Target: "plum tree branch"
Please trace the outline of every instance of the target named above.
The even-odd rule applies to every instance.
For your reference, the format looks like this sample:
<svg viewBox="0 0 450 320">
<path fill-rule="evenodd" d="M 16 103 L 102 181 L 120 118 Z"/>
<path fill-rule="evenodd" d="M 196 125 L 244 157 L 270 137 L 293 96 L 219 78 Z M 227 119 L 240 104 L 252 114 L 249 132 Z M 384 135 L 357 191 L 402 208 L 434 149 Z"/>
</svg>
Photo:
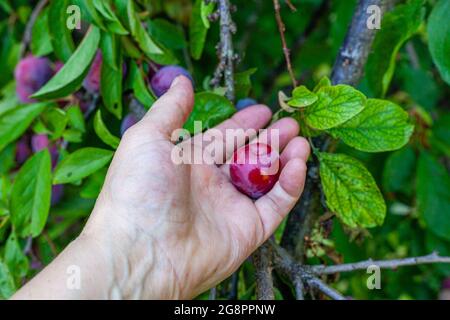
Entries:
<svg viewBox="0 0 450 320">
<path fill-rule="evenodd" d="M 261 246 L 252 256 L 252 260 L 255 267 L 256 288 L 256 292 L 258 300 L 274 300 L 274 292 L 272 274 L 272 266 L 271 255 L 270 251 L 271 249 L 267 243 Z"/>
<path fill-rule="evenodd" d="M 220 19 L 220 40 L 218 45 L 219 63 L 214 73 L 213 79 L 211 80 L 211 84 L 216 87 L 220 84 L 222 77 L 224 80 L 226 91 L 226 96 L 230 101 L 234 102 L 235 98 L 234 69 L 234 62 L 236 58 L 234 52 L 232 38 L 232 34 L 236 31 L 236 27 L 231 17 L 231 6 L 229 0 L 216 0 Z"/>
<path fill-rule="evenodd" d="M 287 44 L 285 36 L 285 25 L 282 19 L 280 9 L 281 9 L 280 5 L 279 0 L 273 0 L 274 9 L 275 11 L 275 15 L 281 40 L 282 46 L 287 68 L 294 88 L 295 87 L 297 86 L 297 81 L 293 70 L 291 61 L 290 56 L 290 51 L 288 47 L 287 48 Z"/>
<path fill-rule="evenodd" d="M 331 79 L 333 84 L 342 84 L 357 85 L 362 77 L 364 72 L 364 67 L 367 61 L 377 30 L 368 28 L 367 23 L 370 14 L 366 11 L 368 7 L 374 5 L 384 9 L 391 0 L 359 0 L 350 26 L 344 41 L 344 43 L 341 47 L 333 68 Z"/>
<path fill-rule="evenodd" d="M 366 270 L 370 266 L 374 265 L 380 268 L 385 269 L 395 269 L 399 267 L 406 266 L 412 266 L 424 264 L 446 263 L 450 263 L 450 257 L 445 257 L 441 256 L 436 252 L 424 256 L 404 258 L 405 259 L 382 260 L 378 260 L 378 261 L 370 259 L 368 260 L 355 263 L 342 264 L 338 265 L 328 266 L 320 265 L 311 267 L 311 271 L 315 274 L 320 275 L 333 274 L 343 272 L 349 272 L 357 270 Z"/>
<path fill-rule="evenodd" d="M 22 47 L 21 45 L 19 56 L 22 58 L 25 54 L 32 37 L 32 30 L 35 23 L 40 13 L 48 3 L 48 0 L 40 0 L 33 10 L 27 23 L 25 29 L 24 34 L 22 40 Z"/>
</svg>

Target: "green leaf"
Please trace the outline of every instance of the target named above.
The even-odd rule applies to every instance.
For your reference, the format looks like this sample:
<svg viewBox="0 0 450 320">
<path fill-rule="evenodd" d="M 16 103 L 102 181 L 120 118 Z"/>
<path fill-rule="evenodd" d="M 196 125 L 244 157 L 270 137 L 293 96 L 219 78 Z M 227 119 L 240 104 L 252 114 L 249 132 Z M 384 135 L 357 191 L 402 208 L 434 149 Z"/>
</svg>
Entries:
<svg viewBox="0 0 450 320">
<path fill-rule="evenodd" d="M 96 53 L 100 39 L 100 32 L 98 28 L 92 27 L 74 53 L 62 68 L 49 82 L 31 97 L 38 99 L 56 99 L 65 97 L 79 89 L 87 73 Z"/>
<path fill-rule="evenodd" d="M 407 195 L 411 194 L 413 190 L 413 180 L 415 176 L 416 166 L 416 155 L 412 147 L 407 146 L 391 154 L 390 154 L 386 161 L 383 172 L 383 185 L 385 192 L 402 192 Z"/>
<path fill-rule="evenodd" d="M 34 103 L 36 104 L 26 105 L 20 106 L 0 116 L 0 151 L 4 149 L 8 144 L 14 141 L 22 135 L 28 128 L 37 116 L 43 112 L 47 107 L 49 103 Z"/>
<path fill-rule="evenodd" d="M 51 160 L 49 151 L 46 148 L 32 157 L 23 165 L 18 174 L 13 185 L 11 197 L 11 221 L 17 234 L 22 237 L 31 236 L 36 237 L 41 233 L 46 223 L 50 207 L 51 193 Z"/>
<path fill-rule="evenodd" d="M 338 85 L 336 86 L 320 88 L 317 93 L 318 97 L 317 102 L 305 109 L 305 121 L 310 127 L 321 130 L 329 129 L 337 126 L 345 122 L 355 116 L 362 111 L 366 102 L 366 97 L 357 90 L 347 85 Z"/>
<path fill-rule="evenodd" d="M 450 2 L 447 0 L 440 0 L 434 7 L 429 17 L 428 24 L 428 29 L 427 29 L 429 41 L 429 47 L 433 60 L 437 67 L 444 81 L 450 84 L 450 32 L 450 25 L 449 21 L 450 13 Z"/>
<path fill-rule="evenodd" d="M 314 88 L 313 92 L 317 93 L 320 89 L 324 87 L 329 87 L 333 85 L 328 77 L 323 77 L 316 85 Z"/>
<path fill-rule="evenodd" d="M 87 178 L 80 192 L 80 196 L 83 198 L 88 199 L 97 199 L 100 193 L 104 183 L 106 176 L 107 172 L 107 168 L 98 171 L 93 174 Z"/>
<path fill-rule="evenodd" d="M 216 7 L 214 2 L 212 1 L 207 4 L 206 5 L 206 1 L 202 1 L 201 4 L 200 10 L 201 16 L 202 21 L 205 27 L 208 29 L 210 28 L 210 22 L 208 18 L 208 16 L 214 12 L 215 7 Z"/>
<path fill-rule="evenodd" d="M 73 0 L 74 4 L 80 7 L 81 15 L 85 20 L 91 23 L 92 23 L 98 27 L 103 30 L 107 30 L 100 15 L 97 11 L 94 5 L 92 0 Z"/>
<path fill-rule="evenodd" d="M 408 123 L 408 113 L 394 103 L 384 100 L 372 99 L 368 99 L 365 108 L 357 115 L 343 124 L 328 131 L 335 137 L 342 139 L 346 144 L 362 151 L 369 152 L 380 152 L 396 150 L 407 144 L 414 130 L 414 126 Z"/>
<path fill-rule="evenodd" d="M 72 55 L 75 49 L 75 46 L 72 38 L 71 31 L 67 26 L 67 21 L 66 23 L 67 16 L 66 12 L 67 8 L 70 4 L 70 0 L 60 0 L 56 1 L 51 1 L 49 6 L 48 13 L 48 30 L 50 35 L 52 46 L 54 50 L 56 56 L 62 61 L 67 62 Z"/>
<path fill-rule="evenodd" d="M 67 125 L 68 119 L 66 115 L 65 111 L 58 107 L 48 108 L 41 116 L 43 122 L 45 126 L 49 131 L 51 140 L 55 140 L 61 138 L 65 129 Z"/>
<path fill-rule="evenodd" d="M 382 195 L 369 171 L 357 160 L 346 155 L 342 154 L 319 153 L 318 155 L 320 162 L 320 174 L 323 190 L 325 194 L 327 205 L 344 223 L 353 228 L 360 227 L 368 228 L 382 225 L 386 214 L 386 206 Z"/>
<path fill-rule="evenodd" d="M 289 106 L 301 108 L 309 106 L 315 103 L 318 99 L 318 95 L 310 91 L 307 87 L 303 86 L 299 86 L 294 89 L 292 93 L 292 97 L 288 102 Z"/>
<path fill-rule="evenodd" d="M 430 144 L 435 150 L 439 151 L 450 158 L 450 113 L 445 113 L 438 117 L 434 124 L 432 128 L 431 136 L 429 138 Z"/>
<path fill-rule="evenodd" d="M 128 18 L 131 30 L 132 36 L 146 56 L 156 63 L 163 64 L 176 64 L 177 60 L 168 50 L 161 45 L 156 43 L 156 42 L 146 31 L 144 27 L 143 27 L 134 7 L 134 1 L 128 1 L 127 8 Z"/>
<path fill-rule="evenodd" d="M 184 49 L 187 45 L 187 43 L 182 29 L 166 20 L 161 18 L 156 19 L 148 21 L 149 34 L 157 41 L 166 47 L 170 49 L 177 50 Z"/>
<path fill-rule="evenodd" d="M 8 172 L 13 168 L 16 166 L 16 158 L 15 160 L 16 152 L 16 146 L 13 144 L 9 144 L 8 146 L 1 151 L 0 152 L 0 174 L 3 174 Z"/>
<path fill-rule="evenodd" d="M 50 54 L 53 50 L 52 43 L 48 26 L 48 10 L 46 9 L 41 12 L 32 28 L 32 37 L 30 45 L 31 50 L 34 56 L 44 56 Z"/>
<path fill-rule="evenodd" d="M 102 52 L 106 54 L 106 57 L 111 57 L 103 60 L 101 71 L 100 89 L 104 105 L 108 111 L 109 111 L 119 119 L 122 117 L 122 83 L 123 79 L 122 58 L 121 52 L 118 43 L 117 36 L 112 36 L 105 34 L 103 34 L 102 48 Z M 114 65 L 110 63 L 114 61 Z"/>
<path fill-rule="evenodd" d="M 99 109 L 95 116 L 94 121 L 94 129 L 98 137 L 106 144 L 110 146 L 115 149 L 119 146 L 120 140 L 119 138 L 111 134 L 110 132 L 103 121 L 101 113 L 101 109 L 100 111 Z"/>
<path fill-rule="evenodd" d="M 252 68 L 243 72 L 237 73 L 236 73 L 234 78 L 235 82 L 235 92 L 236 98 L 237 100 L 241 99 L 246 98 L 248 97 L 251 89 L 252 88 L 251 77 L 257 70 L 256 68 Z"/>
<path fill-rule="evenodd" d="M 145 76 L 143 72 L 137 65 L 133 60 L 130 65 L 130 70 L 128 79 L 129 85 L 133 90 L 135 96 L 138 101 L 147 109 L 151 107 L 156 100 L 155 98 L 149 90 L 147 85 L 145 81 Z"/>
<path fill-rule="evenodd" d="M 10 298 L 13 295 L 16 290 L 14 279 L 7 266 L 4 262 L 0 260 L 0 298 L 6 299 Z"/>
<path fill-rule="evenodd" d="M 214 4 L 212 2 L 206 9 L 203 4 L 204 0 L 196 0 L 191 13 L 189 30 L 190 46 L 190 52 L 192 57 L 197 60 L 201 58 L 204 47 L 209 26 L 210 24 L 204 23 L 205 15 L 210 9 L 211 6 L 213 8 Z"/>
<path fill-rule="evenodd" d="M 9 237 L 5 245 L 4 261 L 13 274 L 14 277 L 21 278 L 26 276 L 29 269 L 29 262 L 26 256 L 23 252 L 23 250 L 19 244 L 16 234 L 12 232 Z"/>
<path fill-rule="evenodd" d="M 82 112 L 79 106 L 71 106 L 67 108 L 66 112 L 68 120 L 68 123 L 71 128 L 78 130 L 83 133 L 85 132 L 85 120 Z"/>
<path fill-rule="evenodd" d="M 423 20 L 424 12 L 422 5 L 424 0 L 412 0 L 410 3 L 396 6 L 396 8 L 390 12 L 386 13 L 382 21 L 381 30 L 378 31 L 375 38 L 371 55 L 369 56 L 366 68 L 366 72 L 369 86 L 373 94 L 377 97 L 384 97 L 388 89 L 396 67 L 396 58 L 399 51 L 403 44 L 416 33 Z"/>
<path fill-rule="evenodd" d="M 419 158 L 417 173 L 417 206 L 419 214 L 424 220 L 431 231 L 436 235 L 446 240 L 450 240 L 450 177 L 445 167 L 436 159 L 430 154 L 426 152 L 422 152 Z"/>
<path fill-rule="evenodd" d="M 184 127 L 186 129 L 192 134 L 194 131 L 194 121 L 201 121 L 202 126 L 202 130 L 212 128 L 230 117 L 236 112 L 236 110 L 232 103 L 226 98 L 220 95 L 209 92 L 203 92 L 195 95 L 195 102 L 193 110 Z"/>
<path fill-rule="evenodd" d="M 85 148 L 79 149 L 62 160 L 55 170 L 53 184 L 63 184 L 76 182 L 90 175 L 108 164 L 111 160 L 113 156 L 113 151 L 103 149 L 87 147 L 89 148 Z"/>
<path fill-rule="evenodd" d="M 93 4 L 99 13 L 103 16 L 104 20 L 104 24 L 106 25 L 106 29 L 116 34 L 122 35 L 126 35 L 130 34 L 122 24 L 116 15 L 111 5 L 111 0 L 93 0 Z"/>
</svg>

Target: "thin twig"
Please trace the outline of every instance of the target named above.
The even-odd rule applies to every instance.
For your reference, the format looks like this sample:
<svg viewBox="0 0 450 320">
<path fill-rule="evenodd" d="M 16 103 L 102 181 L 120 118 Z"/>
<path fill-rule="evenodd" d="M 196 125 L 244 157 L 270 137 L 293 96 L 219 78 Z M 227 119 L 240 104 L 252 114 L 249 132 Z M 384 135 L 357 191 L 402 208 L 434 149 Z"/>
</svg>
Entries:
<svg viewBox="0 0 450 320">
<path fill-rule="evenodd" d="M 253 263 L 255 267 L 256 288 L 256 292 L 258 300 L 274 300 L 274 292 L 272 274 L 272 268 L 270 248 L 267 244 L 263 244 L 252 256 Z"/>
<path fill-rule="evenodd" d="M 25 28 L 24 34 L 22 40 L 22 45 L 20 49 L 20 53 L 19 54 L 21 58 L 24 57 L 25 54 L 32 37 L 32 30 L 35 23 L 40 13 L 47 4 L 49 0 L 40 0 L 32 12 Z"/>
<path fill-rule="evenodd" d="M 214 74 L 211 84 L 215 87 L 218 87 L 223 77 L 226 90 L 226 96 L 230 101 L 234 102 L 235 98 L 234 77 L 234 63 L 235 57 L 232 39 L 232 33 L 234 33 L 236 28 L 231 18 L 231 6 L 229 0 L 217 0 L 218 4 L 218 9 L 220 17 L 220 41 L 218 45 L 219 59 L 219 63 Z"/>
<path fill-rule="evenodd" d="M 304 300 L 304 287 L 303 282 L 300 276 L 296 278 L 294 282 L 294 286 L 296 295 L 296 300 Z"/>
<path fill-rule="evenodd" d="M 297 81 L 293 70 L 291 61 L 290 56 L 290 51 L 288 47 L 287 46 L 285 35 L 285 26 L 281 16 L 279 0 L 273 0 L 274 9 L 275 11 L 275 15 L 279 31 L 282 44 L 283 51 L 286 63 L 287 68 L 294 88 L 295 87 L 297 86 Z"/>
<path fill-rule="evenodd" d="M 402 266 L 412 266 L 424 264 L 446 263 L 450 263 L 450 257 L 445 257 L 439 256 L 436 252 L 432 252 L 434 253 L 428 255 L 417 257 L 412 257 L 401 259 L 385 260 L 381 260 L 375 261 L 370 259 L 368 260 L 355 263 L 344 264 L 331 266 L 325 266 L 323 265 L 310 267 L 312 272 L 318 275 L 333 274 L 343 272 L 349 272 L 357 270 L 365 270 L 371 266 L 377 266 L 383 269 L 395 269 Z"/>
<path fill-rule="evenodd" d="M 320 291 L 326 295 L 330 298 L 334 300 L 345 300 L 347 299 L 338 292 L 326 284 L 321 280 L 319 278 L 313 277 L 311 279 L 307 280 L 307 284 L 312 287 Z"/>
</svg>

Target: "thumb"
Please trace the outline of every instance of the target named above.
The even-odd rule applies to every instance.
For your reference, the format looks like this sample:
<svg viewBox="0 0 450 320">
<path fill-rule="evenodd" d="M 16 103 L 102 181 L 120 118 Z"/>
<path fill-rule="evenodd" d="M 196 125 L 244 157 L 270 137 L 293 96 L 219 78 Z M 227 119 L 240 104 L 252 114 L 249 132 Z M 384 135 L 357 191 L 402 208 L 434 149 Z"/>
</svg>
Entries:
<svg viewBox="0 0 450 320">
<path fill-rule="evenodd" d="M 184 76 L 179 76 L 174 79 L 170 88 L 162 97 L 157 100 L 142 120 L 144 126 L 148 125 L 155 129 L 160 133 L 170 138 L 173 131 L 182 127 L 188 118 L 192 110 L 194 102 L 194 94 L 191 80 Z"/>
</svg>

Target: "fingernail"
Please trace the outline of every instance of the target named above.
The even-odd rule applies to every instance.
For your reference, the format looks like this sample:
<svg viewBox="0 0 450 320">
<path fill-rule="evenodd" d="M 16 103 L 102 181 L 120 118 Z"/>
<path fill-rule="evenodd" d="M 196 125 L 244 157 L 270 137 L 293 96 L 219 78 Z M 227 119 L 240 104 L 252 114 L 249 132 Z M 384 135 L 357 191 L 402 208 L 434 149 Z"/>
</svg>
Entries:
<svg viewBox="0 0 450 320">
<path fill-rule="evenodd" d="M 181 76 L 177 76 L 172 82 L 170 88 L 172 88 L 176 86 L 180 81 Z"/>
</svg>

